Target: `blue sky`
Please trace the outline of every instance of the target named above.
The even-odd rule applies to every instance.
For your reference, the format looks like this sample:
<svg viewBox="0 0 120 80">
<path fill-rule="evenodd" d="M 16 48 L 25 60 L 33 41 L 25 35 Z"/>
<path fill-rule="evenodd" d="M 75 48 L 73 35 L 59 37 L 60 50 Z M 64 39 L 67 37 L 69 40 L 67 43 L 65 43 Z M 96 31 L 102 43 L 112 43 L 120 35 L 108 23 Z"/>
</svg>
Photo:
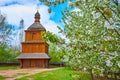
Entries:
<svg viewBox="0 0 120 80">
<path fill-rule="evenodd" d="M 50 7 L 55 14 L 53 14 L 55 15 L 49 18 L 54 21 L 56 21 L 54 22 L 61 24 L 59 25 L 63 26 L 60 21 L 62 17 L 62 12 L 64 11 L 68 4 L 66 3 L 58 5 L 56 7 L 52 6 Z"/>
</svg>

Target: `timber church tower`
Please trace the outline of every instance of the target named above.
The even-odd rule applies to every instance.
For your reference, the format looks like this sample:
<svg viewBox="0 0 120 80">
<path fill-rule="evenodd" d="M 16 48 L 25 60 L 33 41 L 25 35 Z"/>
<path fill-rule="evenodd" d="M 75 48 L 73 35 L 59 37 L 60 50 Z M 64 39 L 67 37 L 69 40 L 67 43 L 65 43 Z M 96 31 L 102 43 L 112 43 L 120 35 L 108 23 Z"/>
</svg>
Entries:
<svg viewBox="0 0 120 80">
<path fill-rule="evenodd" d="M 48 55 L 48 47 L 49 47 L 47 43 L 46 43 L 42 37 L 42 34 L 46 32 L 46 29 L 41 25 L 40 20 L 40 15 L 38 11 L 35 13 L 35 18 L 34 16 L 35 20 L 34 22 L 30 27 L 29 26 L 27 30 L 25 30 L 25 41 L 21 43 L 22 45 L 22 52 L 17 58 L 19 59 L 20 63 L 20 67 L 23 68 L 29 68 L 34 67 L 47 68 L 49 64 L 50 57 Z"/>
</svg>

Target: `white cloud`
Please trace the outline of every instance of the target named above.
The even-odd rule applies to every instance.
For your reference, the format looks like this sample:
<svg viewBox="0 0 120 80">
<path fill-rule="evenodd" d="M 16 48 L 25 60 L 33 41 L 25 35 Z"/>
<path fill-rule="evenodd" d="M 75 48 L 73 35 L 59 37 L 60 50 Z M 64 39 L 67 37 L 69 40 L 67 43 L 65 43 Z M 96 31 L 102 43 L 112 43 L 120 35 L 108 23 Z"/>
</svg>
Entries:
<svg viewBox="0 0 120 80">
<path fill-rule="evenodd" d="M 25 29 L 27 29 L 34 21 L 34 14 L 35 14 L 37 10 L 36 9 L 36 5 L 35 4 L 31 5 L 24 5 L 14 4 L 16 5 L 5 6 L 1 6 L 1 12 L 5 13 L 7 15 L 7 19 L 8 23 L 19 26 L 19 23 L 21 19 L 24 19 Z M 46 28 L 46 30 L 50 31 L 56 34 L 58 34 L 57 24 L 53 21 L 51 20 L 50 19 L 51 14 L 48 13 L 48 7 L 43 5 L 40 5 L 38 9 L 41 16 L 41 20 L 40 20 L 42 25 Z"/>
<path fill-rule="evenodd" d="M 45 26 L 46 30 L 51 31 L 53 33 L 58 35 L 58 31 L 59 31 L 57 27 L 58 26 L 55 22 L 51 21 L 48 21 L 47 23 L 42 26 Z"/>
<path fill-rule="evenodd" d="M 82 11 L 78 8 L 75 8 L 71 11 L 75 12 L 79 12 Z"/>
</svg>

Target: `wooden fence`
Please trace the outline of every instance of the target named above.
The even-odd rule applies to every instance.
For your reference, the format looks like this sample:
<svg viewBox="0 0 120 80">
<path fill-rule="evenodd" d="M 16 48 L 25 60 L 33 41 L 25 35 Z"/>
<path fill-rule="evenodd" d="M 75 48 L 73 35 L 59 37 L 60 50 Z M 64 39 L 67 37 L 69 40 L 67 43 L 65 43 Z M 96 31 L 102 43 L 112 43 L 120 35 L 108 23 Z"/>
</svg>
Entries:
<svg viewBox="0 0 120 80">
<path fill-rule="evenodd" d="M 18 62 L 0 62 L 0 66 L 19 66 L 21 64 Z M 63 67 L 64 65 L 64 63 L 62 62 L 58 62 L 54 63 L 49 63 L 50 67 L 51 66 Z"/>
</svg>

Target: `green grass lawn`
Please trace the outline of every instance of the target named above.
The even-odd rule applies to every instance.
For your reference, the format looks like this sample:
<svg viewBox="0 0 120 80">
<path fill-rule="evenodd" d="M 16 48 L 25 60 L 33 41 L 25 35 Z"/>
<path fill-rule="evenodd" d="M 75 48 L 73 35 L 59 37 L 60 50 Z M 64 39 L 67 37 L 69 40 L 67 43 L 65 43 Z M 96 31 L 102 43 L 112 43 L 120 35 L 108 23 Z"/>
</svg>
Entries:
<svg viewBox="0 0 120 80">
<path fill-rule="evenodd" d="M 15 79 L 18 80 L 30 80 L 28 79 L 35 80 L 92 80 L 89 74 L 87 73 L 85 73 L 77 71 L 72 70 L 68 68 L 64 68 L 56 70 L 41 72 L 43 73 L 38 73 L 33 75 L 24 77 L 19 79 Z"/>
<path fill-rule="evenodd" d="M 4 70 L 15 69 L 20 69 L 20 67 L 18 66 L 0 66 L 0 70 Z"/>
<path fill-rule="evenodd" d="M 5 80 L 7 78 L 5 77 L 0 75 L 0 80 Z"/>
</svg>

